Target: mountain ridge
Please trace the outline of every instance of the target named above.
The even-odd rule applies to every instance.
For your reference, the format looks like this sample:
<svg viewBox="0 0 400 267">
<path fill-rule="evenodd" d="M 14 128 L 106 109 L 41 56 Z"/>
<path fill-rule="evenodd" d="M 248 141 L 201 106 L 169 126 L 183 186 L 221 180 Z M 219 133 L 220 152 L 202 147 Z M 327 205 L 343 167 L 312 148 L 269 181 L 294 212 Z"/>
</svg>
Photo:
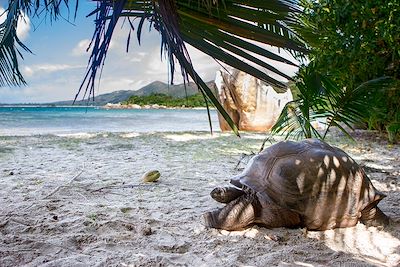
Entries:
<svg viewBox="0 0 400 267">
<path fill-rule="evenodd" d="M 153 94 L 163 94 L 171 96 L 175 98 L 182 98 L 196 94 L 200 93 L 195 83 L 191 82 L 186 84 L 186 92 L 185 89 L 185 84 L 172 85 L 159 81 L 155 81 L 137 90 L 120 90 L 95 96 L 93 100 L 82 100 L 76 101 L 74 105 L 80 106 L 83 105 L 88 105 L 101 106 L 110 103 L 116 104 L 126 100 L 131 96 L 147 96 Z M 68 100 L 66 101 L 61 101 L 45 103 L 51 105 L 72 105 L 74 100 Z M 206 83 L 212 90 L 214 87 L 214 81 L 210 81 Z"/>
</svg>

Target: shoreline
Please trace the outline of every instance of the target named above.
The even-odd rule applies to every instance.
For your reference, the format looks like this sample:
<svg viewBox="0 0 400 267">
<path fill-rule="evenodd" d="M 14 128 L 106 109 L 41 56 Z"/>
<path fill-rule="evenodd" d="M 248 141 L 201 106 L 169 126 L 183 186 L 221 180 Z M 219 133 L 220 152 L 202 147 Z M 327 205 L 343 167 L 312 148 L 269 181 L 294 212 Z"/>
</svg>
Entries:
<svg viewBox="0 0 400 267">
<path fill-rule="evenodd" d="M 148 105 L 144 105 L 142 106 L 134 104 L 124 104 L 116 103 L 118 104 L 109 103 L 100 107 L 103 109 L 109 110 L 118 109 L 116 110 L 123 109 L 121 110 L 130 109 L 136 109 L 134 110 L 141 109 L 156 109 L 156 110 L 160 109 L 175 110 L 181 110 L 179 109 L 187 110 L 185 109 L 194 110 L 207 110 L 207 108 L 205 107 L 189 107 L 181 106 L 171 107 L 163 105 L 154 104 Z M 214 110 L 216 108 L 210 107 L 209 108 L 210 110 Z"/>
<path fill-rule="evenodd" d="M 119 109 L 123 110 L 136 109 L 162 109 L 181 110 L 179 109 L 186 110 L 206 110 L 206 107 L 178 107 L 180 106 L 174 107 L 170 107 L 156 104 L 140 106 L 141 105 L 125 105 L 119 104 L 109 103 L 105 105 L 90 105 L 86 106 L 82 105 L 58 105 L 36 104 L 31 104 L 33 105 L 25 104 L 0 104 L 0 108 L 86 108 L 103 109 L 108 110 Z M 210 110 L 215 110 L 215 107 L 209 107 Z"/>
<path fill-rule="evenodd" d="M 89 108 L 87 107 L 93 108 L 100 107 L 102 106 L 94 106 L 88 105 L 90 106 L 76 105 L 56 105 L 38 104 L 31 104 L 33 105 L 25 104 L 0 104 L 0 108 L 22 108 L 32 107 L 37 108 L 57 108 L 61 107 L 72 108 Z"/>
</svg>

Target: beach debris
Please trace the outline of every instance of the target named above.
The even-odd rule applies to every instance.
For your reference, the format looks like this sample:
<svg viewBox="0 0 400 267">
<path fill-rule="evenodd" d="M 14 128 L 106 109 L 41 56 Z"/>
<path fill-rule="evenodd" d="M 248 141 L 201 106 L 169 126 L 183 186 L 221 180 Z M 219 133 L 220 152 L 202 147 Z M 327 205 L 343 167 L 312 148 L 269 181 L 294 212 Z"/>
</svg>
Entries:
<svg viewBox="0 0 400 267">
<path fill-rule="evenodd" d="M 3 171 L 5 175 L 7 175 L 11 176 L 15 174 L 13 170 L 4 169 Z"/>
<path fill-rule="evenodd" d="M 50 197 L 59 191 L 61 188 L 70 186 L 72 182 L 76 180 L 84 171 L 84 170 L 83 168 L 80 172 L 71 179 L 65 184 L 59 186 L 49 194 L 42 199 L 46 199 Z"/>
<path fill-rule="evenodd" d="M 242 153 L 240 154 L 240 158 L 237 163 L 234 169 L 238 171 L 240 171 L 244 170 L 245 166 L 247 165 L 251 158 L 255 156 L 256 154 L 253 152 L 249 153 L 251 154 Z"/>
<path fill-rule="evenodd" d="M 301 235 L 302 233 L 303 237 L 307 237 L 308 235 L 308 229 L 306 228 L 301 228 Z"/>
<path fill-rule="evenodd" d="M 151 227 L 147 225 L 145 226 L 143 226 L 140 231 L 142 232 L 140 233 L 144 236 L 148 236 L 154 233 L 153 232 L 153 231 Z"/>
<path fill-rule="evenodd" d="M 125 184 L 125 183 L 118 185 L 110 185 L 102 186 L 102 187 L 91 190 L 89 191 L 93 193 L 108 189 L 119 189 L 136 188 L 143 188 L 150 187 L 152 186 L 150 182 L 148 182 L 144 184 L 143 183 L 139 184 Z M 125 211 L 120 210 L 123 212 Z"/>
<path fill-rule="evenodd" d="M 272 234 L 273 235 L 265 235 L 264 237 L 265 239 L 277 242 L 281 242 L 285 241 L 285 238 L 281 236 Z"/>
<path fill-rule="evenodd" d="M 120 210 L 122 213 L 127 213 L 133 209 L 134 208 L 128 207 L 121 207 Z"/>
<path fill-rule="evenodd" d="M 159 171 L 157 170 L 151 170 L 149 171 L 144 174 L 143 173 L 142 180 L 144 182 L 155 182 L 159 179 L 161 175 Z"/>
<path fill-rule="evenodd" d="M 204 214 L 205 226 L 231 231 L 244 229 L 255 223 L 271 228 L 286 227 L 304 227 L 310 230 L 324 230 L 355 226 L 359 221 L 368 226 L 388 225 L 389 219 L 376 205 L 386 196 L 374 187 L 363 169 L 345 152 L 318 139 L 307 139 L 300 142 L 284 141 L 269 147 L 251 159 L 242 173 L 232 178 L 231 183 L 236 187 L 215 188 L 210 195 L 218 202 L 227 203 L 225 207 Z"/>
</svg>

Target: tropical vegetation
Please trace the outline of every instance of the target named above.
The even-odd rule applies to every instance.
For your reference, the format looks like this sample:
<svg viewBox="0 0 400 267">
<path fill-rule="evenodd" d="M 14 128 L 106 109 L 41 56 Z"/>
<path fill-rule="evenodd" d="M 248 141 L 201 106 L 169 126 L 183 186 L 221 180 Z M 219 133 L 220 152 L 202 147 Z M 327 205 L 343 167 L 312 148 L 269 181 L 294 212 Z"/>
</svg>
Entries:
<svg viewBox="0 0 400 267">
<path fill-rule="evenodd" d="M 286 134 L 286 138 L 296 138 L 294 139 L 317 137 L 315 138 L 324 139 L 331 128 L 336 127 L 349 137 L 351 136 L 348 130 L 353 129 L 354 125 L 359 125 L 367 118 L 375 114 L 377 108 L 370 104 L 376 102 L 375 97 L 382 88 L 392 88 L 394 81 L 391 77 L 383 77 L 368 81 L 353 89 L 338 86 L 331 77 L 318 71 L 313 61 L 308 65 L 301 68 L 295 78 L 294 89 L 296 96 L 294 100 L 286 104 L 279 117 L 278 120 L 271 130 L 273 134 Z"/>
<path fill-rule="evenodd" d="M 148 105 L 152 105 L 156 104 L 168 107 L 191 107 L 189 108 L 198 107 L 206 107 L 205 98 L 200 93 L 198 94 L 192 95 L 185 98 L 178 98 L 163 94 L 153 94 L 146 96 L 133 96 L 129 97 L 126 101 L 120 103 L 124 105 L 129 105 L 134 104 L 142 106 Z"/>
<path fill-rule="evenodd" d="M 387 130 L 390 140 L 394 142 L 400 131 L 400 84 L 398 80 L 400 76 L 400 2 L 395 0 L 383 1 L 378 0 L 372 1 L 322 0 L 318 1 L 302 0 L 303 12 L 299 17 L 301 22 L 295 27 L 298 34 L 307 45 L 310 51 L 308 58 L 311 63 L 303 67 L 296 79 L 296 87 L 300 91 L 299 98 L 288 105 L 284 110 L 278 123 L 274 128 L 275 132 L 283 132 L 298 137 L 304 136 L 308 137 L 315 136 L 321 138 L 325 136 L 326 132 L 321 135 L 312 125 L 319 121 L 326 122 L 326 130 L 335 125 L 347 133 L 343 126 L 350 130 L 354 125 L 366 124 L 370 129 Z"/>
<path fill-rule="evenodd" d="M 302 0 L 304 11 L 301 16 L 302 27 L 297 30 L 311 49 L 309 58 L 314 61 L 320 70 L 332 76 L 337 83 L 344 87 L 354 88 L 366 81 L 384 76 L 389 76 L 400 78 L 400 2 L 395 0 L 354 1 L 341 0 Z"/>
</svg>

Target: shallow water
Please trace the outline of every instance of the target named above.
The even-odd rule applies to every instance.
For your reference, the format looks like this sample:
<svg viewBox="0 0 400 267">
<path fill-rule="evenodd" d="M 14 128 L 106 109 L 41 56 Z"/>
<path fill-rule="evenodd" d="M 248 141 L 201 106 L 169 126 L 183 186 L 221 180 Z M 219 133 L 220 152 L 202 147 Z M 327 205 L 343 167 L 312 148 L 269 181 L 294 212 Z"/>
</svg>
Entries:
<svg viewBox="0 0 400 267">
<path fill-rule="evenodd" d="M 167 109 L 151 110 L 108 110 L 97 107 L 37 107 L 31 106 L 25 107 L 20 106 L 16 107 L 0 107 L 0 135 L 13 136 L 17 136 L 51 134 L 83 134 L 105 132 L 173 132 L 196 131 L 210 131 L 208 118 L 206 110 L 195 110 L 187 109 L 171 110 Z M 215 110 L 210 110 L 211 119 L 214 130 L 219 130 L 217 114 Z"/>
</svg>

